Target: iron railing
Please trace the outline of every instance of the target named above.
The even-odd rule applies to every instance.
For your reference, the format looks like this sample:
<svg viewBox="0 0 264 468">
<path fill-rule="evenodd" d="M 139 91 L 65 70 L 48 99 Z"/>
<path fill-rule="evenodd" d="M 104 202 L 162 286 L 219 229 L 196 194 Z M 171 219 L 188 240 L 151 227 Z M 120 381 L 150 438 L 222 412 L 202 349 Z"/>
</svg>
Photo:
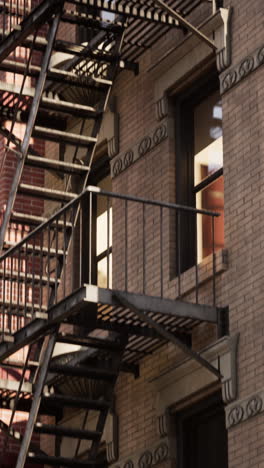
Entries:
<svg viewBox="0 0 264 468">
<path fill-rule="evenodd" d="M 215 220 L 217 213 L 199 209 L 108 192 L 89 185 L 84 192 L 61 209 L 0 257 L 0 296 L 1 334 L 13 333 L 34 318 L 36 313 L 43 313 L 84 284 L 98 284 L 102 287 L 161 297 L 180 298 L 183 272 L 182 260 L 192 244 L 194 254 L 193 265 L 195 280 L 195 301 L 199 302 L 200 270 L 197 244 L 198 234 L 198 216 L 207 219 L 211 227 L 211 254 L 209 265 L 212 277 L 211 288 L 212 303 L 215 303 L 216 256 L 215 251 Z M 183 229 L 186 219 L 191 220 L 194 230 L 189 239 L 182 236 Z M 98 277 L 100 262 L 104 264 L 104 278 Z"/>
</svg>

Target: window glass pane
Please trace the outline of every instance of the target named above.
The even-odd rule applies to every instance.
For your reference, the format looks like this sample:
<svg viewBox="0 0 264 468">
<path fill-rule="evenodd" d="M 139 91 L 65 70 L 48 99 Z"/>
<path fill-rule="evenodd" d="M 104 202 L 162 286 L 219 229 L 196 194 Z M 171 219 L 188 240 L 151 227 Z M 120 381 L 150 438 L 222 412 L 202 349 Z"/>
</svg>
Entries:
<svg viewBox="0 0 264 468">
<path fill-rule="evenodd" d="M 98 287 L 107 288 L 107 257 L 105 257 L 97 263 L 97 283 Z M 108 258 L 109 260 L 109 287 L 111 290 L 112 286 L 112 254 L 110 254 Z"/>
<path fill-rule="evenodd" d="M 109 199 L 109 210 L 108 214 L 109 218 L 109 246 L 107 240 L 107 197 L 103 196 L 97 196 L 97 219 L 96 224 L 97 222 L 96 230 L 97 234 L 96 243 L 96 254 L 97 256 L 106 250 L 107 248 L 112 246 L 112 216 L 111 199 Z M 110 175 L 101 181 L 97 186 L 107 191 L 111 191 L 111 180 Z"/>
<path fill-rule="evenodd" d="M 224 184 L 223 175 L 205 188 L 196 194 L 196 207 L 198 208 L 205 209 L 219 213 L 220 217 L 215 218 L 214 225 L 214 231 L 215 251 L 224 247 Z M 204 215 L 198 215 L 197 220 L 198 255 L 198 261 L 212 253 L 213 241 L 212 224 L 211 217 Z"/>
<path fill-rule="evenodd" d="M 195 166 L 194 170 L 195 176 L 195 186 L 207 177 L 215 172 L 223 166 L 223 153 L 222 130 L 222 107 L 218 91 L 209 96 L 198 105 L 194 107 L 194 162 Z"/>
</svg>

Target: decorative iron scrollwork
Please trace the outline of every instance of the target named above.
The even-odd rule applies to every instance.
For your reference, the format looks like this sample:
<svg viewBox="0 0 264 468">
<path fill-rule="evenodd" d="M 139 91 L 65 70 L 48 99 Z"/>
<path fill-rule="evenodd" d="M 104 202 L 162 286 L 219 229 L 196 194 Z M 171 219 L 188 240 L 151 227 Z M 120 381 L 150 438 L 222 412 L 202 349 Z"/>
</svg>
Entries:
<svg viewBox="0 0 264 468">
<path fill-rule="evenodd" d="M 262 408 L 263 402 L 260 396 L 256 395 L 252 397 L 251 397 L 247 403 L 246 408 L 246 413 L 248 417 L 250 417 L 254 416 L 260 412 Z"/>
<path fill-rule="evenodd" d="M 242 406 L 238 405 L 234 407 L 233 407 L 230 412 L 229 411 L 228 418 L 229 426 L 233 426 L 237 424 L 243 419 L 244 411 Z"/>
<path fill-rule="evenodd" d="M 138 463 L 138 467 L 141 468 L 150 468 L 152 464 L 153 457 L 151 452 L 148 450 L 146 450 L 140 457 Z"/>
</svg>

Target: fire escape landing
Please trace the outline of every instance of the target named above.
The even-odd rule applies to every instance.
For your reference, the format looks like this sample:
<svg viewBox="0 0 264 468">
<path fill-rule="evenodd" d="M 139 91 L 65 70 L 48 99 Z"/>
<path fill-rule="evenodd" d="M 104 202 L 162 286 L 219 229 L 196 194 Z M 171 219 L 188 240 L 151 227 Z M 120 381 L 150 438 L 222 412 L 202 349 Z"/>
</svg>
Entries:
<svg viewBox="0 0 264 468">
<path fill-rule="evenodd" d="M 100 464 L 100 444 L 108 411 L 113 405 L 115 383 L 120 371 L 138 374 L 140 360 L 168 342 L 172 342 L 220 379 L 220 372 L 191 348 L 191 331 L 202 322 L 219 324 L 222 312 L 215 304 L 215 276 L 214 213 L 107 192 L 87 185 L 102 121 L 116 75 L 123 69 L 138 73 L 137 58 L 171 28 L 188 28 L 214 49 L 214 44 L 207 40 L 184 18 L 201 5 L 204 0 L 168 2 L 167 9 L 160 0 L 141 2 L 135 0 L 114 2 L 100 1 L 35 1 L 31 10 L 25 0 L 21 2 L 5 2 L 2 11 L 2 41 L 0 45 L 0 69 L 6 76 L 19 77 L 11 86 L 6 79 L 0 83 L 0 103 L 2 120 L 0 132 L 5 139 L 5 153 L 2 161 L 1 174 L 12 163 L 13 175 L 2 214 L 0 245 L 3 251 L 0 261 L 0 313 L 1 327 L 0 360 L 4 369 L 16 368 L 20 371 L 18 381 L 0 380 L 1 404 L 12 411 L 9 424 L 1 423 L 1 428 L 7 435 L 3 456 L 8 452 L 8 436 L 21 443 L 16 467 L 22 468 L 25 462 L 74 467 Z M 194 252 L 195 286 L 196 303 L 186 303 L 181 298 L 182 249 L 181 226 L 184 216 L 192 217 L 196 225 L 198 216 L 208 217 L 212 226 L 212 306 L 199 304 L 199 276 L 198 255 Z M 94 246 L 96 231 L 94 207 L 100 197 L 106 203 L 106 247 L 107 281 L 105 287 L 98 287 L 94 278 Z M 78 439 L 74 457 L 50 456 L 31 442 L 33 432 Z M 80 428 L 75 428 L 39 423 L 38 414 L 55 414 L 67 407 L 84 409 L 86 417 Z M 172 240 L 167 235 L 169 225 L 177 226 L 173 236 L 175 263 L 177 267 L 177 290 L 173 295 L 166 290 L 167 265 L 164 259 Z M 13 429 L 15 413 L 18 409 L 30 412 L 23 437 Z M 159 291 L 147 285 L 153 269 L 151 261 L 154 255 L 158 259 L 159 271 L 158 277 Z M 60 25 L 66 23 L 75 39 L 71 42 L 59 39 Z M 55 191 L 45 183 L 51 173 L 62 179 Z M 70 385 L 81 378 L 87 391 L 75 394 Z M 57 345 L 77 347 L 79 352 L 56 353 Z M 46 144 L 54 144 L 55 154 L 51 157 L 41 150 L 44 140 Z M 90 412 L 97 414 L 95 427 L 87 428 Z M 131 266 L 137 258 L 138 282 L 134 282 Z M 89 442 L 85 454 L 79 452 L 81 439 Z M 69 119 L 78 119 L 79 125 L 68 131 Z M 27 200 L 38 200 L 36 212 L 32 212 Z M 26 356 L 20 363 L 14 354 L 23 349 Z M 52 216 L 44 215 L 47 203 L 52 203 Z M 39 184 L 27 182 L 31 170 Z M 24 129 L 22 137 L 17 135 L 17 124 Z M 20 239 L 13 240 L 14 230 L 20 232 Z M 56 54 L 62 54 L 63 60 L 56 64 Z M 147 248 L 149 240 L 155 243 L 151 251 Z M 113 270 L 113 287 L 110 283 L 110 270 Z M 145 227 L 153 225 L 153 232 Z M 81 38 L 85 29 L 86 40 Z"/>
</svg>

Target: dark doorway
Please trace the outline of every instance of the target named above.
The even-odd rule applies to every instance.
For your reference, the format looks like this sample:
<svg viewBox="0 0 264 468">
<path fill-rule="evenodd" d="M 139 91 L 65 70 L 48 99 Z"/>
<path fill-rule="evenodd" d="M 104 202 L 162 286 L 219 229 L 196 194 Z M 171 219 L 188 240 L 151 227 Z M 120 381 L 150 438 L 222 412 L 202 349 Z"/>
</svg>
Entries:
<svg viewBox="0 0 264 468">
<path fill-rule="evenodd" d="M 179 468 L 228 468 L 227 432 L 225 426 L 225 418 L 224 407 L 219 394 L 216 394 L 178 414 L 176 419 L 177 441 L 177 449 Z"/>
</svg>

